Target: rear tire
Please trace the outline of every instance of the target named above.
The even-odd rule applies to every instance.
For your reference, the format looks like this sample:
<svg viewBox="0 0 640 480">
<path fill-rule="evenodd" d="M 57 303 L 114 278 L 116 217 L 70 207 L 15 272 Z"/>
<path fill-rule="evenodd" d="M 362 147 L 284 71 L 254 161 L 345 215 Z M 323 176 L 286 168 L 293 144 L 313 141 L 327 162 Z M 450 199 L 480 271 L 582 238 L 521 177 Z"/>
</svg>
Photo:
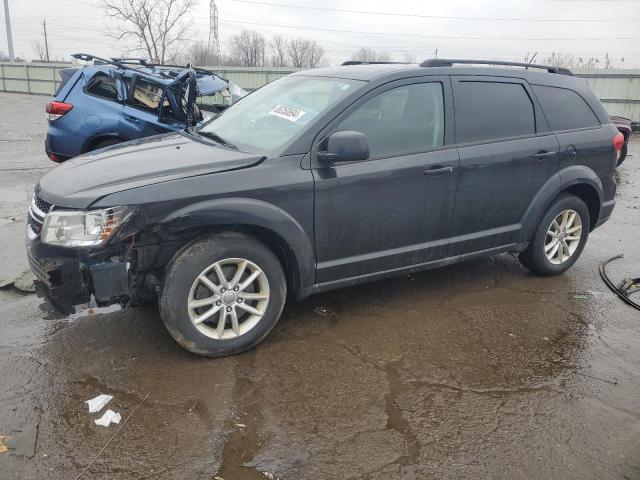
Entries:
<svg viewBox="0 0 640 480">
<path fill-rule="evenodd" d="M 167 267 L 159 298 L 160 313 L 167 330 L 180 345 L 191 352 L 204 356 L 217 357 L 235 354 L 249 349 L 261 342 L 277 324 L 286 301 L 286 278 L 279 261 L 272 251 L 253 238 L 239 233 L 227 232 L 199 239 L 191 243 L 178 252 Z"/>
<path fill-rule="evenodd" d="M 559 275 L 570 268 L 577 260 L 582 252 L 587 241 L 590 228 L 590 214 L 587 206 L 581 199 L 573 195 L 566 194 L 555 200 L 544 215 L 535 231 L 527 249 L 520 254 L 519 259 L 524 266 L 534 273 L 545 276 Z"/>
</svg>

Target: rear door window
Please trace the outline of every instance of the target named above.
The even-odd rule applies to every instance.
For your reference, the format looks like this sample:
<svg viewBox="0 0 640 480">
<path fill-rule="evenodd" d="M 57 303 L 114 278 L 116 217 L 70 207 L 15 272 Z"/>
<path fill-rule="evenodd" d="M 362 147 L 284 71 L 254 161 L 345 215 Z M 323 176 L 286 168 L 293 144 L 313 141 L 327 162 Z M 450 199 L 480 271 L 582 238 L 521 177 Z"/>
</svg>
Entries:
<svg viewBox="0 0 640 480">
<path fill-rule="evenodd" d="M 86 93 L 109 100 L 118 101 L 119 97 L 115 79 L 103 73 L 96 73 L 89 81 L 86 87 Z"/>
<path fill-rule="evenodd" d="M 536 85 L 531 86 L 543 109 L 549 123 L 550 128 L 555 131 L 593 127 L 600 126 L 599 120 L 583 98 L 578 94 L 571 90 L 562 88 Z"/>
<path fill-rule="evenodd" d="M 443 145 L 444 131 L 444 104 L 442 84 L 438 82 L 405 85 L 386 91 L 364 103 L 341 122 L 337 129 L 341 131 L 352 130 L 361 132 L 367 135 L 371 158 L 389 157 L 428 151 Z"/>
<path fill-rule="evenodd" d="M 455 85 L 455 107 L 456 143 L 463 143 L 496 140 L 513 137 L 536 134 L 534 106 L 523 84 L 516 83 L 477 81 L 457 81 Z"/>
</svg>

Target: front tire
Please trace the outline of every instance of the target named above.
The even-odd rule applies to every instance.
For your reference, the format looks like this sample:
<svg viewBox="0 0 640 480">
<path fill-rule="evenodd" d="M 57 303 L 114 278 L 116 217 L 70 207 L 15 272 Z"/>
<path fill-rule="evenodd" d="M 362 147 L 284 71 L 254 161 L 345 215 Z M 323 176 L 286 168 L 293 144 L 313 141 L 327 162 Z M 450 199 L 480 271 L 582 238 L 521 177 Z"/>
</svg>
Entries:
<svg viewBox="0 0 640 480">
<path fill-rule="evenodd" d="M 526 250 L 520 254 L 519 258 L 522 264 L 534 273 L 545 276 L 559 275 L 570 268 L 578 259 L 586 243 L 590 228 L 590 215 L 586 204 L 578 197 L 568 194 L 560 197 L 548 208 L 535 231 L 530 243 Z"/>
<path fill-rule="evenodd" d="M 160 314 L 168 331 L 181 346 L 194 353 L 205 356 L 216 357 L 235 354 L 250 349 L 264 339 L 275 326 L 282 312 L 286 298 L 286 279 L 278 258 L 267 248 L 255 239 L 239 233 L 227 232 L 196 240 L 178 252 L 168 265 L 159 297 Z"/>
</svg>

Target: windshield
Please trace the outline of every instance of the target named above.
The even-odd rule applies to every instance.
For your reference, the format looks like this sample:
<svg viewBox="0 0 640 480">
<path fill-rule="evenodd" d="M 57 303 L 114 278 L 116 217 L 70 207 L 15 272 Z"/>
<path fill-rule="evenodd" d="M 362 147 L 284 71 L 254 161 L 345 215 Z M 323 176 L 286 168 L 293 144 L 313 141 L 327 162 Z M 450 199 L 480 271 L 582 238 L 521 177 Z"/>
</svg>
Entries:
<svg viewBox="0 0 640 480">
<path fill-rule="evenodd" d="M 273 82 L 256 91 L 209 122 L 199 131 L 204 134 L 214 134 L 228 143 L 249 151 L 261 152 L 274 150 L 284 145 L 303 129 L 319 115 L 333 106 L 344 97 L 366 82 L 361 81 L 322 77 L 289 76 Z"/>
</svg>

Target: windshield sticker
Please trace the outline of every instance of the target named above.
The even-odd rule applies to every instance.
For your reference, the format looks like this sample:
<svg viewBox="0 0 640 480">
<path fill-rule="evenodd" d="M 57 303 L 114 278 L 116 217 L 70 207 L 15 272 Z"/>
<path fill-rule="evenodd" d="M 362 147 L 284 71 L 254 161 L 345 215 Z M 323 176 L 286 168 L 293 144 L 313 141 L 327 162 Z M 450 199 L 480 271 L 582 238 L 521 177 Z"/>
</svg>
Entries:
<svg viewBox="0 0 640 480">
<path fill-rule="evenodd" d="M 306 112 L 302 110 L 292 107 L 282 105 L 278 105 L 269 112 L 269 115 L 271 115 L 288 120 L 292 122 L 295 122 L 301 118 Z"/>
</svg>

